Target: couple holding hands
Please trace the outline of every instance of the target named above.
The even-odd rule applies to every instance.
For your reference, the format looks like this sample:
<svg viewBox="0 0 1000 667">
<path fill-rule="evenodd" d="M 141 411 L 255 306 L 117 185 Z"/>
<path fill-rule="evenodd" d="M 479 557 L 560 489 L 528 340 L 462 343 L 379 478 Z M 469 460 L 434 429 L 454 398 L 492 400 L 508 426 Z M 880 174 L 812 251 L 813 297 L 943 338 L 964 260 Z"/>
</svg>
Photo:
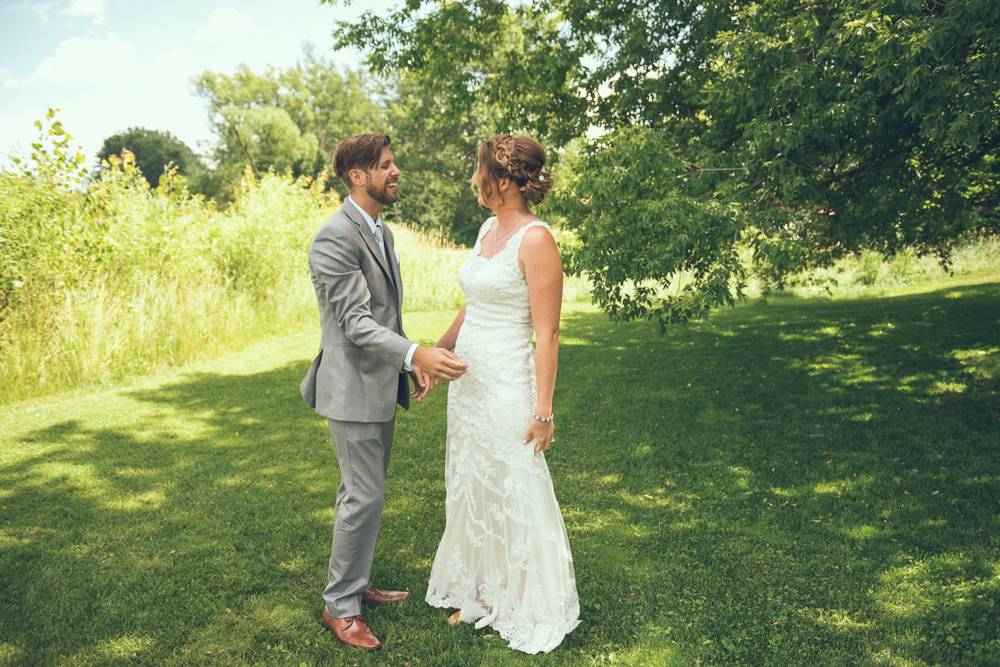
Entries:
<svg viewBox="0 0 1000 667">
<path fill-rule="evenodd" d="M 467 300 L 435 347 L 422 347 L 406 338 L 402 324 L 402 280 L 392 234 L 379 217 L 383 206 L 398 201 L 396 168 L 387 135 L 367 134 L 345 138 L 336 149 L 334 169 L 351 193 L 339 210 L 320 227 L 307 254 L 321 319 L 322 346 L 301 386 L 304 400 L 327 420 L 342 479 L 337 495 L 332 548 L 322 621 L 341 643 L 374 651 L 382 646 L 361 618 L 361 605 L 393 604 L 409 597 L 409 592 L 379 590 L 370 580 L 384 500 L 397 403 L 407 409 L 410 397 L 419 402 L 439 381 L 448 381 L 446 480 L 446 525 L 430 574 L 425 601 L 435 607 L 458 609 L 447 620 L 491 627 L 515 649 L 529 653 L 552 651 L 579 622 L 579 605 L 569 541 L 543 452 L 554 440 L 552 401 L 556 375 L 563 271 L 560 256 L 550 228 L 531 213 L 529 205 L 542 203 L 552 184 L 543 147 L 529 137 L 500 134 L 481 146 L 472 184 L 481 204 L 495 212 L 481 227 L 475 247 L 456 274 Z"/>
</svg>

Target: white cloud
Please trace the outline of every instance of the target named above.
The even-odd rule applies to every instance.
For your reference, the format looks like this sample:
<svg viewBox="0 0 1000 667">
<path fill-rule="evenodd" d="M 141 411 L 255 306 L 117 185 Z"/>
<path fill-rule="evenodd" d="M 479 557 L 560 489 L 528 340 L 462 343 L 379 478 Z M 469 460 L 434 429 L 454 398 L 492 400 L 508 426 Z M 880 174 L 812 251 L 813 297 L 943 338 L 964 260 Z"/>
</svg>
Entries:
<svg viewBox="0 0 1000 667">
<path fill-rule="evenodd" d="M 61 11 L 60 14 L 73 17 L 87 17 L 92 18 L 95 24 L 103 24 L 105 13 L 105 0 L 73 0 L 69 6 Z"/>
<path fill-rule="evenodd" d="M 20 5 L 10 5 L 4 8 L 7 12 L 20 11 L 26 11 L 35 14 L 40 21 L 44 24 L 48 24 L 50 20 L 48 13 L 58 5 L 54 2 L 30 3 L 26 0 Z"/>
<path fill-rule="evenodd" d="M 217 42 L 224 41 L 253 32 L 258 30 L 249 17 L 234 9 L 224 7 L 215 10 L 206 25 L 199 30 L 195 37 L 195 41 L 206 42 Z"/>
<path fill-rule="evenodd" d="M 124 40 L 110 32 L 105 39 L 73 37 L 59 43 L 55 56 L 44 58 L 35 71 L 24 83 L 44 82 L 49 83 L 124 83 L 134 76 L 136 69 L 134 63 L 135 43 Z"/>
<path fill-rule="evenodd" d="M 10 71 L 0 71 L 0 166 L 4 166 L 4 154 L 18 141 L 24 149 L 38 139 L 33 121 L 44 117 L 47 105 L 62 108 L 58 116 L 91 162 L 107 136 L 137 126 L 169 131 L 197 151 L 201 142 L 213 137 L 203 99 L 194 96 L 188 77 L 206 70 L 231 74 L 243 62 L 259 73 L 269 65 L 282 68 L 294 65 L 304 40 L 312 40 L 319 52 L 330 55 L 338 64 L 358 66 L 362 55 L 351 48 L 333 53 L 329 7 L 312 0 L 287 0 L 269 3 L 225 1 L 210 3 L 181 0 L 174 3 L 104 0 L 105 16 L 114 29 L 91 27 L 91 18 L 60 15 L 74 0 L 1 0 L 0 11 L 0 65 Z M 337 17 L 356 20 L 365 8 L 384 13 L 399 0 L 365 0 L 337 10 Z M 205 38 L 233 38 L 229 41 L 193 41 L 200 28 Z M 211 14 L 219 5 L 234 8 L 219 13 L 209 22 Z M 143 11 L 115 11 L 120 4 Z M 39 20 L 43 15 L 51 19 L 47 27 Z M 245 40 L 255 40 L 251 48 L 245 48 Z M 67 40 L 71 36 L 90 39 Z"/>
<path fill-rule="evenodd" d="M 191 75 L 200 73 L 204 68 L 204 64 L 201 59 L 186 49 L 177 47 L 160 54 L 156 59 L 153 66 L 153 75 L 160 81 L 175 80 L 186 83 Z"/>
</svg>

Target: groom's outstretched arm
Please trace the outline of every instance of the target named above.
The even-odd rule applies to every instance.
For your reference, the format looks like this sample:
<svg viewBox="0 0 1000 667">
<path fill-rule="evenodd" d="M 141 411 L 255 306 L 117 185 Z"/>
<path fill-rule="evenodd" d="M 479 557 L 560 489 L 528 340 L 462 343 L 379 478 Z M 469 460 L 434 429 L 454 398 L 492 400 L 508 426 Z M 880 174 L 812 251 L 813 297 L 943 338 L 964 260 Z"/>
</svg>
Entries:
<svg viewBox="0 0 1000 667">
<path fill-rule="evenodd" d="M 408 339 L 381 325 L 373 318 L 370 305 L 371 297 L 367 282 L 360 268 L 359 254 L 360 248 L 345 229 L 334 225 L 326 225 L 317 235 L 310 247 L 308 257 L 313 281 L 319 288 L 321 293 L 330 304 L 339 327 L 354 344 L 376 355 L 395 368 L 402 370 L 406 355 L 412 344 Z"/>
<path fill-rule="evenodd" d="M 413 363 L 436 381 L 452 381 L 458 379 L 467 372 L 467 364 L 463 363 L 450 351 L 436 347 L 421 347 L 416 348 L 413 358 Z"/>
</svg>

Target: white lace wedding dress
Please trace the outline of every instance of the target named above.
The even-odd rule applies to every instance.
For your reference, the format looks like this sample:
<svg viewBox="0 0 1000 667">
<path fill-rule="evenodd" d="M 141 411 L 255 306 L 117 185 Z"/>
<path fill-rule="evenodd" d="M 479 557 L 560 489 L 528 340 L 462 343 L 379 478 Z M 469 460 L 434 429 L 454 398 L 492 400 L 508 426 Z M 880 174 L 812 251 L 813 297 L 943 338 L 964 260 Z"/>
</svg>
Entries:
<svg viewBox="0 0 1000 667">
<path fill-rule="evenodd" d="M 579 622 L 579 603 L 568 537 L 544 455 L 522 442 L 535 409 L 537 395 L 531 318 L 527 284 L 518 264 L 518 248 L 528 227 L 548 225 L 536 221 L 518 231 L 498 254 L 488 259 L 480 257 L 480 240 L 458 271 L 458 280 L 467 297 L 466 315 L 456 343 L 456 355 L 469 366 L 466 375 L 449 385 L 446 466 L 446 527 L 431 570 L 426 602 L 436 607 L 459 608 L 463 622 L 476 622 L 476 629 L 489 625 L 516 649 L 530 654 L 552 651 Z"/>
</svg>

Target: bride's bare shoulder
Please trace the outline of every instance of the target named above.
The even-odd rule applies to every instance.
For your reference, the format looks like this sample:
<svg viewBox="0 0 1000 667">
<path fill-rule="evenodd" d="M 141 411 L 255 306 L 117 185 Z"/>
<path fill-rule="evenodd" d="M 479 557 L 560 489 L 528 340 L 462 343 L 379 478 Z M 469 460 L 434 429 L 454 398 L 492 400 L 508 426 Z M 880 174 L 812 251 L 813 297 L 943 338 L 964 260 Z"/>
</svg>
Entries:
<svg viewBox="0 0 1000 667">
<path fill-rule="evenodd" d="M 531 254 L 537 253 L 548 254 L 554 252 L 558 255 L 558 248 L 553 233 L 549 228 L 547 224 L 543 223 L 542 225 L 533 225 L 525 231 L 521 244 L 521 250 Z"/>
</svg>

